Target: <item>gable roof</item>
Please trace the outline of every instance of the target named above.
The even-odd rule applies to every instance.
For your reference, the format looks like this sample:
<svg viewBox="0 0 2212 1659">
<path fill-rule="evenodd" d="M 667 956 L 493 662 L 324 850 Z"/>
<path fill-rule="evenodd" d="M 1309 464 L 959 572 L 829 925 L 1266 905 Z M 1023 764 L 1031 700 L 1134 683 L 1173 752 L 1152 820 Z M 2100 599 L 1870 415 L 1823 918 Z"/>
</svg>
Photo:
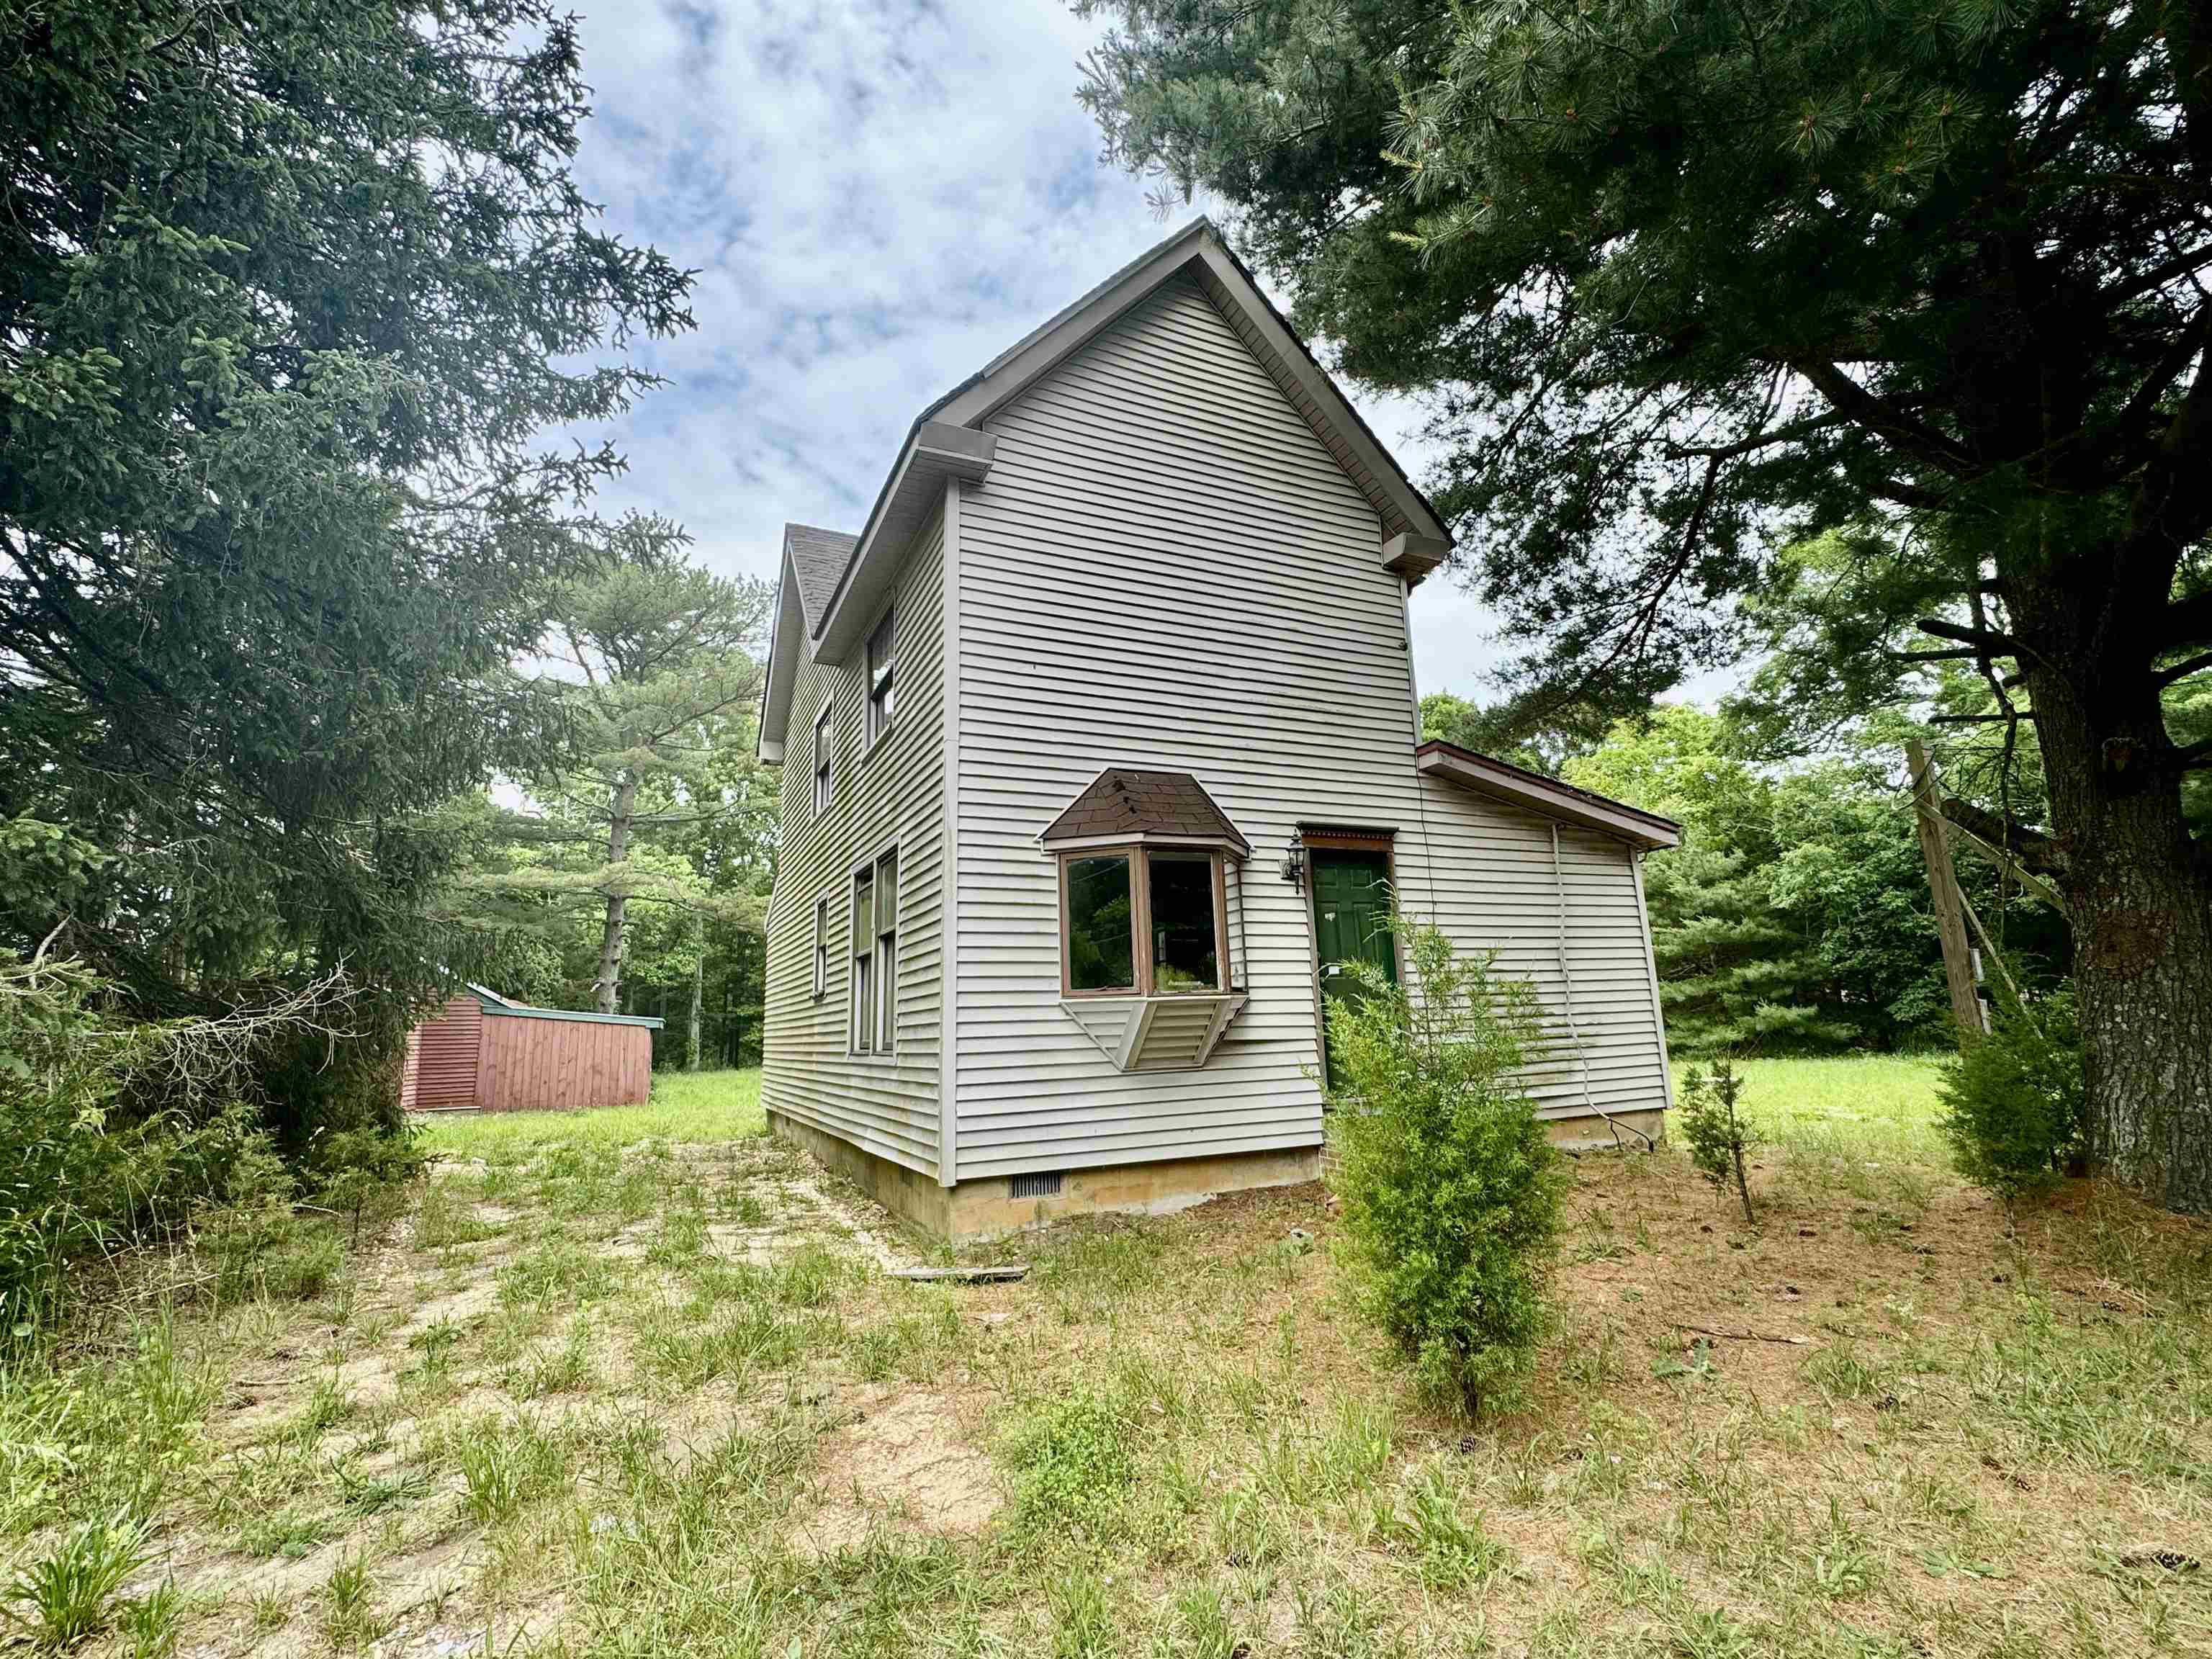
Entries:
<svg viewBox="0 0 2212 1659">
<path fill-rule="evenodd" d="M 795 523 L 786 523 L 783 546 L 798 592 L 809 636 L 817 634 L 859 537 Z"/>
<path fill-rule="evenodd" d="M 793 610 L 816 654 L 842 660 L 878 611 L 910 540 L 927 521 L 949 478 L 987 478 L 998 441 L 981 423 L 1166 283 L 1188 272 L 1200 286 L 1376 511 L 1381 529 L 1376 558 L 1386 568 L 1414 581 L 1443 562 L 1450 548 L 1450 534 L 1437 513 L 1267 299 L 1207 218 L 1200 216 L 1081 296 L 922 410 L 909 429 L 861 531 L 822 592 L 837 536 L 798 526 L 786 528 L 786 580 L 799 590 L 797 605 L 780 605 L 763 698 L 760 739 L 763 758 L 780 759 L 801 641 L 781 624 L 785 610 Z M 792 532 L 825 539 L 810 544 L 803 571 Z"/>
<path fill-rule="evenodd" d="M 1039 838 L 1043 846 L 1145 841 L 1227 846 L 1249 857 L 1250 845 L 1194 777 L 1188 773 L 1108 767 L 1054 820 Z"/>
</svg>

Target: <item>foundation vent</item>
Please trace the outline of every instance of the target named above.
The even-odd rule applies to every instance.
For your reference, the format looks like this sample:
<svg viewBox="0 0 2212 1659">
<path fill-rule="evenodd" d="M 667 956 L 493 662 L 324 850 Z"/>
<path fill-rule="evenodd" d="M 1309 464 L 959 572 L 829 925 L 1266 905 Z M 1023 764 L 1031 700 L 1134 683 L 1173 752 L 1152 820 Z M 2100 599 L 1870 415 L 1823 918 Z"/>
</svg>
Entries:
<svg viewBox="0 0 2212 1659">
<path fill-rule="evenodd" d="M 1016 1199 L 1059 1195 L 1062 1189 L 1064 1171 L 1049 1171 L 1015 1174 L 1010 1177 L 1010 1196 Z"/>
</svg>

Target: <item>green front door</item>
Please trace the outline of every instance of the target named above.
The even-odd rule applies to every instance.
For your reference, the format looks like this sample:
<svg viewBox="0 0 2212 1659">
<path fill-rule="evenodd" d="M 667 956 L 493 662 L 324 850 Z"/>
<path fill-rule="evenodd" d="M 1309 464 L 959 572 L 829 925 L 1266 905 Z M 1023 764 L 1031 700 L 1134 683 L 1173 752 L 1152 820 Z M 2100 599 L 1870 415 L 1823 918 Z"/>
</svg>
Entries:
<svg viewBox="0 0 2212 1659">
<path fill-rule="evenodd" d="M 1390 915 L 1389 867 L 1386 855 L 1372 852 L 1316 849 L 1310 854 L 1311 884 L 1324 1014 L 1338 1002 L 1357 997 L 1359 987 L 1344 964 L 1359 960 L 1371 963 L 1395 985 L 1397 976 L 1395 943 L 1389 927 Z"/>
</svg>

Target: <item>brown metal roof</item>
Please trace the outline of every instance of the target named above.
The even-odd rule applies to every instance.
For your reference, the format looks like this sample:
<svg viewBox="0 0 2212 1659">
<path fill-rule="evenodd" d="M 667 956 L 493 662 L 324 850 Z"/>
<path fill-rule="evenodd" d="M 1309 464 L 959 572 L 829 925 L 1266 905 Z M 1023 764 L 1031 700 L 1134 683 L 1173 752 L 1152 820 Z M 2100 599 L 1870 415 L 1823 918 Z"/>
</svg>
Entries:
<svg viewBox="0 0 2212 1659">
<path fill-rule="evenodd" d="M 1249 856 L 1250 846 L 1194 777 L 1187 773 L 1108 768 L 1047 828 L 1040 840 L 1045 843 L 1150 837 L 1216 842 Z"/>
</svg>

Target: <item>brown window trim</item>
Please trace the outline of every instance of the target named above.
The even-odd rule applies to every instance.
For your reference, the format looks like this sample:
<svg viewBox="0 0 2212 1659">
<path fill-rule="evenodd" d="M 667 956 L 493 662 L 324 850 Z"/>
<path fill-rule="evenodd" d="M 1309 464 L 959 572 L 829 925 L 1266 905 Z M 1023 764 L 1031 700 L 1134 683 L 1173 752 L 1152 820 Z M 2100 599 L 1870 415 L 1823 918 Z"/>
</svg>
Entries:
<svg viewBox="0 0 2212 1659">
<path fill-rule="evenodd" d="M 1062 997 L 1075 1000 L 1162 997 L 1195 998 L 1221 996 L 1231 993 L 1224 861 L 1227 854 L 1218 848 L 1173 846 L 1151 847 L 1139 842 L 1107 846 L 1073 848 L 1055 854 L 1059 906 L 1058 939 Z M 1155 989 L 1150 947 L 1149 860 L 1155 851 L 1170 860 L 1207 861 L 1213 895 L 1217 975 L 1216 986 L 1207 990 L 1164 992 Z M 1066 868 L 1073 859 L 1122 857 L 1129 865 L 1132 902 L 1131 942 L 1134 986 L 1127 988 L 1103 988 L 1079 990 L 1072 987 Z"/>
</svg>

